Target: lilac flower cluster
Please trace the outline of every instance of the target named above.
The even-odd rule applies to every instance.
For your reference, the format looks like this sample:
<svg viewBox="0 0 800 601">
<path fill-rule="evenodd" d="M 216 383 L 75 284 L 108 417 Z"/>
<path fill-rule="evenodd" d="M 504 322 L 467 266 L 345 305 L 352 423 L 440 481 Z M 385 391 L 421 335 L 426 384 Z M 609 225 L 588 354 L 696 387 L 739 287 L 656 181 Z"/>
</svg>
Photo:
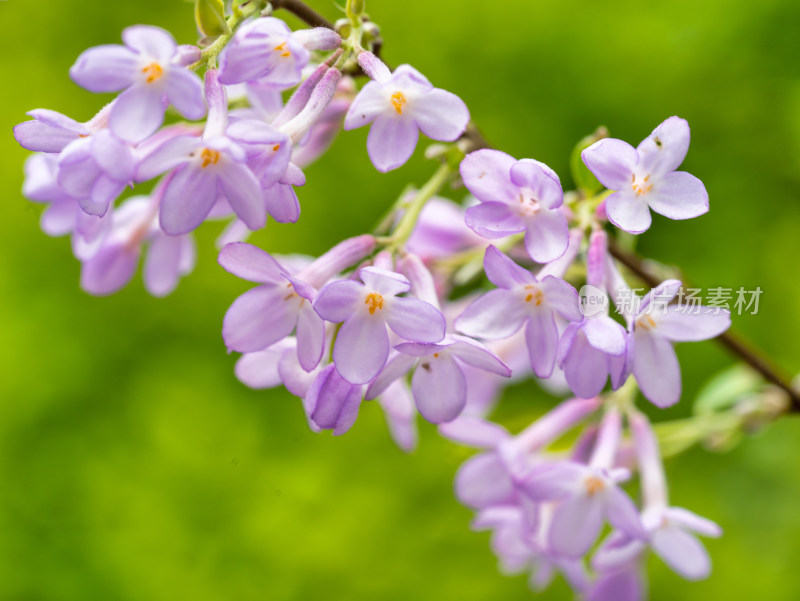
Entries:
<svg viewBox="0 0 800 601">
<path fill-rule="evenodd" d="M 257 285 L 234 301 L 223 318 L 222 336 L 228 350 L 241 353 L 234 372 L 245 385 L 258 389 L 282 385 L 301 400 L 310 429 L 342 435 L 355 424 L 362 402 L 376 399 L 384 410 L 393 439 L 407 452 L 417 446 L 417 413 L 449 439 L 480 449 L 456 475 L 456 497 L 476 512 L 473 528 L 492 530 L 492 546 L 505 572 L 531 571 L 531 587 L 541 590 L 558 572 L 586 599 L 623 601 L 644 598 L 641 564 L 649 548 L 685 579 L 704 578 L 710 571 L 709 557 L 694 535 L 719 536 L 719 527 L 687 510 L 668 506 L 664 472 L 651 423 L 632 403 L 637 390 L 659 408 L 681 400 L 681 374 L 673 343 L 714 338 L 731 325 L 728 311 L 674 303 L 682 282 L 669 279 L 638 298 L 610 253 L 607 222 L 635 235 L 651 227 L 650 209 L 674 220 L 695 217 L 708 211 L 708 196 L 700 180 L 678 169 L 689 148 L 689 125 L 671 116 L 636 148 L 620 140 L 603 138 L 581 152 L 586 167 L 608 191 L 564 194 L 559 176 L 544 163 L 483 147 L 465 133 L 471 116 L 463 100 L 434 86 L 415 68 L 404 64 L 391 71 L 369 48 L 361 17 L 348 5 L 350 35 L 323 28 L 294 31 L 273 16 L 234 14 L 237 31 L 206 48 L 178 45 L 164 29 L 136 25 L 123 31 L 123 43 L 85 50 L 69 72 L 73 80 L 92 92 L 122 92 L 85 124 L 41 108 L 13 131 L 20 144 L 35 153 L 26 162 L 25 196 L 46 205 L 41 226 L 48 235 L 71 235 L 74 255 L 82 262 L 81 286 L 92 295 L 112 294 L 132 279 L 145 246 L 144 281 L 150 294 L 165 295 L 193 268 L 196 253 L 192 232 L 207 220 L 228 220 L 218 263 L 228 272 Z M 301 210 L 295 189 L 306 182 L 301 168 L 325 153 L 338 131 L 371 125 L 366 150 L 375 168 L 383 172 L 401 167 L 416 149 L 420 132 L 443 144 L 431 148 L 442 164 L 429 182 L 395 204 L 384 229 L 342 241 L 318 258 L 276 257 L 244 241 L 248 231 L 262 229 L 269 217 L 279 222 L 297 222 Z M 549 391 L 570 397 L 515 436 L 487 419 L 508 383 L 533 376 Z M 471 195 L 463 205 L 435 196 L 448 183 L 461 182 Z M 636 470 L 643 486 L 640 507 L 621 487 Z M 462 295 L 460 286 L 484 273 L 492 288 Z M 569 449 L 550 447 L 578 425 L 584 428 Z M 126 190 L 149 182 L 151 191 L 119 200 Z M 187 121 L 164 120 L 170 106 Z M 356 92 L 355 74 L 365 74 L 370 80 Z M 612 532 L 600 541 L 606 522 Z M 284 105 L 282 93 L 295 88 Z"/>
</svg>

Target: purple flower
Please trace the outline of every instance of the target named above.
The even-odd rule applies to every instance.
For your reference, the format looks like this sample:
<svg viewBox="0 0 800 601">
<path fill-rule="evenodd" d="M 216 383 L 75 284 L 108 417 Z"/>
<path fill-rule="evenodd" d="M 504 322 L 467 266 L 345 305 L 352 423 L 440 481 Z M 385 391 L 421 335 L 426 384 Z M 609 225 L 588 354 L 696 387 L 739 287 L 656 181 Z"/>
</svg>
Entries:
<svg viewBox="0 0 800 601">
<path fill-rule="evenodd" d="M 296 328 L 298 359 L 305 370 L 310 371 L 319 363 L 324 348 L 325 330 L 324 322 L 313 309 L 312 304 L 316 291 L 312 286 L 291 274 L 267 253 L 251 245 L 243 243 L 228 244 L 220 253 L 219 261 L 223 268 L 241 278 L 262 284 L 237 298 L 226 313 L 223 323 L 223 336 L 226 346 L 231 350 L 248 353 L 265 349 L 289 336 Z"/>
<path fill-rule="evenodd" d="M 541 455 L 542 450 L 596 410 L 600 404 L 600 399 L 570 399 L 562 403 L 527 427 L 524 431 L 513 437 L 503 428 L 490 422 L 470 417 L 463 416 L 439 427 L 440 433 L 451 440 L 487 450 L 463 462 L 455 478 L 455 494 L 461 503 L 474 508 L 483 508 L 517 502 L 519 498 L 517 489 L 519 484 L 524 482 L 530 471 L 542 462 Z"/>
<path fill-rule="evenodd" d="M 611 409 L 605 415 L 601 424 L 597 442 L 589 465 L 568 461 L 552 464 L 546 464 L 534 469 L 525 477 L 523 485 L 526 495 L 536 502 L 555 501 L 559 502 L 552 519 L 549 534 L 549 547 L 561 556 L 580 557 L 588 551 L 599 535 L 603 524 L 607 520 L 615 527 L 634 539 L 643 539 L 645 535 L 637 509 L 631 500 L 617 485 L 631 476 L 626 468 L 612 468 L 621 437 L 621 417 L 618 411 Z"/>
<path fill-rule="evenodd" d="M 133 149 L 126 143 L 116 138 L 110 130 L 103 129 L 89 137 L 81 138 L 72 142 L 66 146 L 59 156 L 57 180 L 59 185 L 67 194 L 77 199 L 82 209 L 92 215 L 103 216 L 111 204 L 134 179 L 137 159 Z"/>
<path fill-rule="evenodd" d="M 499 288 L 491 291 L 472 302 L 455 322 L 456 329 L 468 335 L 488 339 L 500 339 L 509 337 L 525 325 L 525 333 L 532 369 L 540 378 L 547 378 L 552 374 L 555 363 L 558 338 L 556 314 L 567 320 L 574 321 L 581 319 L 577 293 L 574 288 L 562 280 L 552 276 L 546 276 L 541 281 L 528 271 L 518 265 L 493 246 L 488 246 L 484 258 L 484 268 L 489 280 Z"/>
<path fill-rule="evenodd" d="M 311 385 L 303 400 L 304 407 L 312 430 L 317 431 L 332 429 L 334 435 L 341 435 L 347 432 L 356 421 L 362 398 L 363 386 L 350 383 L 341 376 L 334 365 L 328 365 L 317 376 Z"/>
<path fill-rule="evenodd" d="M 36 109 L 26 113 L 34 119 L 16 125 L 13 130 L 15 138 L 20 145 L 29 150 L 50 153 L 59 153 L 70 143 L 81 138 L 87 137 L 107 126 L 107 113 L 111 109 L 107 106 L 88 123 L 80 123 L 60 113 L 46 109 Z"/>
<path fill-rule="evenodd" d="M 241 27 L 220 56 L 220 81 L 225 84 L 230 84 L 255 81 L 284 89 L 289 88 L 300 82 L 303 68 L 308 64 L 310 56 L 309 49 L 324 50 L 331 50 L 339 46 L 341 42 L 340 36 L 328 28 L 317 28 L 292 32 L 284 22 L 276 18 L 268 17 L 255 19 Z"/>
<path fill-rule="evenodd" d="M 206 92 L 210 109 L 208 121 L 202 138 L 187 136 L 174 137 L 158 147 L 142 160 L 136 171 L 137 180 L 143 181 L 174 168 L 174 176 L 165 190 L 160 209 L 160 223 L 165 232 L 172 235 L 187 233 L 199 226 L 209 213 L 220 195 L 224 196 L 238 217 L 252 230 L 262 228 L 266 222 L 266 207 L 263 199 L 262 184 L 248 165 L 248 160 L 257 162 L 265 171 L 264 177 L 269 183 L 280 178 L 279 169 L 266 173 L 270 158 L 278 165 L 288 165 L 289 149 L 281 153 L 280 141 L 286 139 L 264 123 L 239 121 L 232 125 L 233 134 L 227 133 L 227 102 L 224 89 L 217 81 L 215 70 L 206 73 Z M 252 124 L 252 130 L 248 132 L 247 125 Z M 234 138 L 239 133 L 243 138 Z"/>
<path fill-rule="evenodd" d="M 86 213 L 75 199 L 65 193 L 57 184 L 58 161 L 56 155 L 37 153 L 29 156 L 25 163 L 25 181 L 23 185 L 23 194 L 32 201 L 50 204 L 43 213 L 41 219 L 41 228 L 48 235 L 56 237 L 72 233 L 72 247 L 74 255 L 80 260 L 89 259 L 98 251 L 111 228 L 112 220 L 112 212 L 108 210 L 102 218 Z"/>
<path fill-rule="evenodd" d="M 582 152 L 583 161 L 605 187 L 615 192 L 605 200 L 605 210 L 610 221 L 627 232 L 638 233 L 646 231 L 651 225 L 650 209 L 671 219 L 688 219 L 704 214 L 709 210 L 708 194 L 702 182 L 691 174 L 676 170 L 685 158 L 690 143 L 690 130 L 686 120 L 676 117 L 670 117 L 662 123 L 635 149 L 624 141 L 610 138 L 600 140 Z"/>
<path fill-rule="evenodd" d="M 525 232 L 525 247 L 533 260 L 540 263 L 547 263 L 563 255 L 568 246 L 568 221 L 560 209 L 563 202 L 563 193 L 558 176 L 547 165 L 531 159 L 517 160 L 505 153 L 495 150 L 483 149 L 471 153 L 461 162 L 460 172 L 465 185 L 481 203 L 466 210 L 466 224 L 478 234 L 489 239 L 501 238 L 516 233 Z"/>
<path fill-rule="evenodd" d="M 205 113 L 201 79 L 181 64 L 184 58 L 170 33 L 160 28 L 151 26 L 136 26 L 126 28 L 121 35 L 125 45 L 106 45 L 90 48 L 82 53 L 70 70 L 70 75 L 76 83 L 93 92 L 111 92 L 125 90 L 114 103 L 109 118 L 109 126 L 116 135 L 129 142 L 139 142 L 155 132 L 162 124 L 167 103 L 171 103 L 181 115 L 191 120 L 201 119 Z"/>
<path fill-rule="evenodd" d="M 683 508 L 665 507 L 645 511 L 642 516 L 643 525 L 647 531 L 650 548 L 672 569 L 686 580 L 699 580 L 707 578 L 711 571 L 711 563 L 706 549 L 694 535 L 698 534 L 715 538 L 721 536 L 722 531 L 718 525 Z"/>
<path fill-rule="evenodd" d="M 434 140 L 453 142 L 463 133 L 469 121 L 469 112 L 462 100 L 452 93 L 436 88 L 420 73 L 410 65 L 401 65 L 391 74 L 385 65 L 369 52 L 362 52 L 359 56 L 359 62 L 373 80 L 367 83 L 358 94 L 349 109 L 345 118 L 344 129 L 351 130 L 372 123 L 367 142 L 368 154 L 374 166 L 381 172 L 386 172 L 401 166 L 410 158 L 417 144 L 419 130 Z"/>
<path fill-rule="evenodd" d="M 511 370 L 485 346 L 465 337 L 454 337 L 437 344 L 429 343 L 404 343 L 394 347 L 401 353 L 390 361 L 368 389 L 366 395 L 367 400 L 378 397 L 397 378 L 414 369 L 411 385 L 414 399 L 421 415 L 432 423 L 441 423 L 453 420 L 461 413 L 467 402 L 467 383 L 462 364 L 507 377 L 511 376 Z"/>
<path fill-rule="evenodd" d="M 405 382 L 397 381 L 387 387 L 378 400 L 378 402 L 383 410 L 389 431 L 392 438 L 399 448 L 405 452 L 409 453 L 415 450 L 418 442 L 418 433 L 416 421 L 417 414 L 411 392 Z"/>
<path fill-rule="evenodd" d="M 434 343 L 443 340 L 445 332 L 445 319 L 435 307 L 419 299 L 396 296 L 410 290 L 410 284 L 406 278 L 396 273 L 372 267 L 360 269 L 359 276 L 364 284 L 349 280 L 331 282 L 321 289 L 314 303 L 315 309 L 322 318 L 333 323 L 344 322 L 338 333 L 333 350 L 333 360 L 342 377 L 354 384 L 364 384 L 373 379 L 384 366 L 388 358 L 390 345 L 387 324 L 399 337 L 413 342 Z"/>
<path fill-rule="evenodd" d="M 644 396 L 659 407 L 667 407 L 679 402 L 681 391 L 680 367 L 672 343 L 686 341 L 700 341 L 715 337 L 730 327 L 730 311 L 721 308 L 675 304 L 666 306 L 678 293 L 682 283 L 677 280 L 667 280 L 649 292 L 642 301 L 638 312 L 631 321 L 632 332 L 629 336 L 628 363 Z"/>
<path fill-rule="evenodd" d="M 145 287 L 154 296 L 165 296 L 174 289 L 180 276 L 187 274 L 193 269 L 196 255 L 194 241 L 191 236 L 167 236 L 156 226 L 157 191 L 153 198 L 135 197 L 129 199 L 114 212 L 112 228 L 99 250 L 90 258 L 83 263 L 81 274 L 81 287 L 91 294 L 101 296 L 112 294 L 126 285 L 135 273 L 144 243 L 148 242 L 149 246 L 143 272 Z"/>
</svg>

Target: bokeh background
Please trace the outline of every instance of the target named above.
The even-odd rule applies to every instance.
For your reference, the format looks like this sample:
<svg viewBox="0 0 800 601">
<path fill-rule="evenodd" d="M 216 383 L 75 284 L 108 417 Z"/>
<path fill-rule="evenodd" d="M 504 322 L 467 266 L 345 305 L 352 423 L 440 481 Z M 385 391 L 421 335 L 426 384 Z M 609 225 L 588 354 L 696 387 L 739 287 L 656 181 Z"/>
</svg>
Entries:
<svg viewBox="0 0 800 601">
<path fill-rule="evenodd" d="M 68 68 L 85 47 L 117 42 L 124 26 L 142 22 L 167 27 L 184 44 L 196 40 L 191 5 L 179 0 L 8 0 L 0 3 L 2 70 L 0 161 L 3 209 L 0 232 L 0 599 L 60 601 L 287 600 L 530 599 L 524 578 L 499 575 L 485 534 L 469 532 L 470 512 L 456 503 L 451 491 L 454 472 L 470 452 L 439 439 L 431 426 L 423 423 L 420 449 L 408 457 L 392 446 L 379 407 L 366 403 L 355 427 L 342 439 L 310 433 L 297 400 L 280 391 L 254 392 L 237 383 L 219 334 L 225 308 L 248 286 L 216 265 L 213 226 L 200 231 L 199 267 L 166 300 L 147 297 L 139 278 L 113 298 L 95 299 L 79 291 L 79 268 L 65 239 L 49 239 L 38 230 L 40 208 L 21 197 L 23 151 L 11 138 L 11 129 L 31 108 L 51 108 L 85 121 L 107 100 L 77 88 L 68 78 Z M 797 260 L 800 255 L 800 4 L 794 0 L 553 1 L 369 0 L 367 9 L 382 28 L 388 62 L 414 64 L 436 84 L 462 96 L 491 143 L 519 157 L 533 157 L 550 164 L 569 185 L 568 154 L 575 142 L 601 124 L 635 145 L 668 115 L 679 114 L 692 124 L 693 143 L 684 167 L 704 179 L 711 196 L 711 213 L 686 223 L 657 218 L 638 248 L 665 263 L 681 265 L 695 285 L 763 288 L 759 315 L 737 317 L 733 326 L 791 372 L 800 369 Z M 720 522 L 727 534 L 708 544 L 716 569 L 707 582 L 687 584 L 651 557 L 650 583 L 653 600 L 800 599 L 800 420 L 786 417 L 724 456 L 696 449 L 668 462 L 672 501 Z M 422 183 L 433 168 L 418 155 L 404 168 L 383 176 L 370 167 L 365 150 L 366 130 L 343 134 L 323 161 L 308 168 L 298 225 L 270 225 L 253 240 L 270 251 L 321 253 L 341 238 L 367 231 L 407 182 Z M 710 375 L 732 360 L 711 342 L 679 347 L 685 378 L 684 402 L 658 419 L 688 415 L 693 395 Z M 514 388 L 500 412 L 504 422 L 518 428 L 553 403 L 530 382 Z M 332 1 L 314 0 L 310 3 L 333 20 L 341 15 Z M 569 592 L 560 582 L 542 598 L 565 599 Z"/>
</svg>

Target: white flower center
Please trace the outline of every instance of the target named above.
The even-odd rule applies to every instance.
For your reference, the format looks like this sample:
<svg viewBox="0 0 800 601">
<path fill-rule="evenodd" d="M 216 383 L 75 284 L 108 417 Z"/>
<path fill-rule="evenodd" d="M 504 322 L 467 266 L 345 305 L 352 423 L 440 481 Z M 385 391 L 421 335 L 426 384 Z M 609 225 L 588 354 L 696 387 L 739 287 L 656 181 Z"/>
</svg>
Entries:
<svg viewBox="0 0 800 601">
<path fill-rule="evenodd" d="M 634 174 L 632 174 L 631 186 L 633 191 L 637 196 L 641 196 L 645 195 L 651 191 L 654 185 L 650 182 L 651 176 L 648 174 L 643 176 Z"/>
<path fill-rule="evenodd" d="M 537 214 L 542 209 L 540 202 L 534 198 L 532 193 L 527 190 L 522 190 L 518 196 L 519 203 L 517 207 L 517 212 L 520 217 L 531 217 Z"/>
</svg>

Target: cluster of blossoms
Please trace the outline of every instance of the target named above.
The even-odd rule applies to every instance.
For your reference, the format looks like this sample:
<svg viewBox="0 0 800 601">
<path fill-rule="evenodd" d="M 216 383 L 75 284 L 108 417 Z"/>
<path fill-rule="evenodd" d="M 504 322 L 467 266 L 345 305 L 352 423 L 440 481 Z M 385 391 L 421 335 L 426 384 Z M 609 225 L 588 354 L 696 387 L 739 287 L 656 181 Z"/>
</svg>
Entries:
<svg viewBox="0 0 800 601">
<path fill-rule="evenodd" d="M 169 32 L 141 25 L 124 30 L 123 43 L 85 50 L 69 72 L 88 91 L 122 93 L 85 124 L 43 108 L 14 129 L 19 144 L 35 152 L 26 162 L 25 196 L 47 205 L 41 227 L 50 235 L 71 234 L 74 254 L 82 263 L 81 287 L 95 295 L 113 294 L 132 278 L 145 245 L 144 282 L 153 295 L 168 294 L 195 263 L 194 230 L 207 220 L 228 220 L 218 261 L 226 271 L 258 285 L 235 300 L 224 317 L 222 334 L 227 349 L 241 353 L 236 376 L 253 389 L 282 385 L 301 400 L 311 430 L 344 434 L 354 425 L 362 402 L 378 399 L 397 445 L 410 452 L 417 445 L 417 413 L 450 439 L 483 450 L 460 467 L 455 483 L 458 500 L 477 512 L 473 527 L 492 530 L 492 545 L 505 571 L 532 571 L 531 586 L 540 590 L 560 571 L 575 590 L 590 600 L 629 601 L 645 596 L 640 567 L 649 547 L 685 579 L 705 578 L 711 568 L 708 556 L 694 535 L 719 536 L 718 526 L 684 509 L 669 506 L 658 445 L 648 419 L 632 405 L 636 388 L 657 407 L 673 406 L 681 397 L 681 375 L 673 343 L 714 338 L 731 325 L 728 312 L 673 303 L 682 283 L 668 279 L 630 306 L 631 290 L 609 251 L 608 222 L 634 235 L 649 229 L 652 210 L 672 219 L 692 218 L 709 210 L 705 186 L 694 176 L 677 170 L 689 149 L 689 124 L 676 116 L 663 121 L 637 148 L 617 139 L 603 138 L 583 150 L 583 163 L 607 192 L 564 194 L 558 175 L 544 163 L 477 146 L 466 132 L 470 113 L 458 96 L 435 87 L 411 65 L 392 70 L 363 46 L 364 20 L 356 14 L 345 38 L 325 27 L 294 31 L 276 17 L 238 12 L 236 33 L 205 49 L 177 45 Z M 378 232 L 346 239 L 318 258 L 276 257 L 244 241 L 248 231 L 264 228 L 269 216 L 277 222 L 297 222 L 301 210 L 295 189 L 306 182 L 301 168 L 325 153 L 338 132 L 371 124 L 366 148 L 374 167 L 383 172 L 401 167 L 414 152 L 420 133 L 445 144 L 437 149 L 443 163 L 429 183 L 397 204 L 388 235 Z M 507 383 L 533 376 L 548 389 L 570 397 L 515 437 L 488 419 Z M 493 288 L 458 296 L 462 279 L 483 272 Z M 463 205 L 434 195 L 455 180 L 471 193 Z M 639 508 L 621 487 L 636 469 L 643 494 Z M 578 425 L 584 427 L 570 450 L 548 451 L 549 446 Z M 157 180 L 148 193 L 117 201 L 127 188 Z M 169 105 L 186 120 L 163 125 Z M 354 75 L 370 79 L 358 92 Z M 597 545 L 607 521 L 613 530 Z M 612 317 L 609 298 L 619 309 Z M 296 89 L 284 104 L 284 91 Z"/>
</svg>

